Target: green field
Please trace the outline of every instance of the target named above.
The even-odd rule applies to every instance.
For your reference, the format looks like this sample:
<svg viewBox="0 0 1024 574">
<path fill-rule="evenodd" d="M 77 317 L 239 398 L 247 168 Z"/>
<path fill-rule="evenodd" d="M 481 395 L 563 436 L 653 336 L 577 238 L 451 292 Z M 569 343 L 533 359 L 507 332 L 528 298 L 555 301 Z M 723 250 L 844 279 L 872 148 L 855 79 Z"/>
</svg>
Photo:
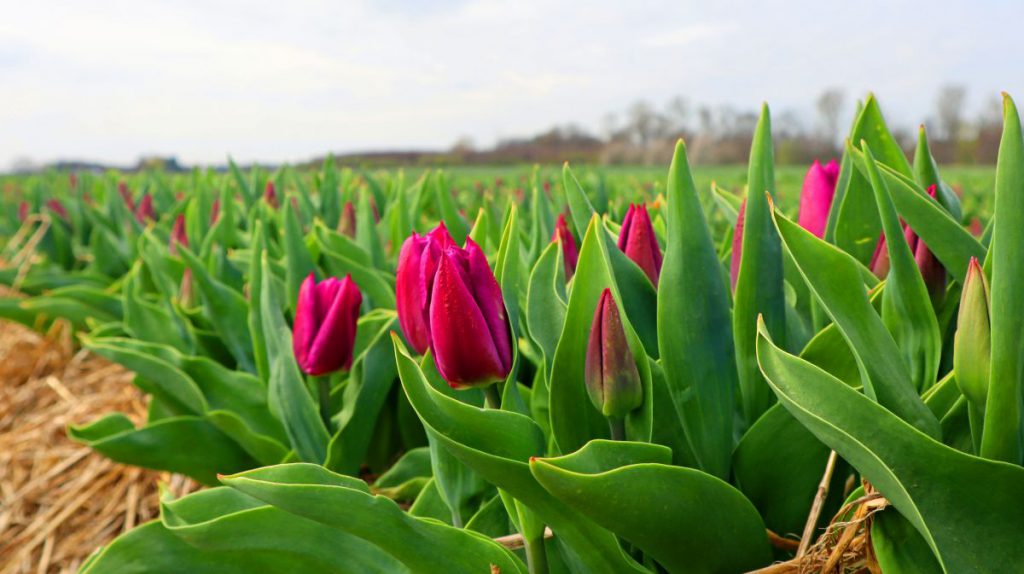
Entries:
<svg viewBox="0 0 1024 574">
<path fill-rule="evenodd" d="M 665 189 L 665 166 L 572 166 L 582 178 L 589 178 L 594 182 L 603 177 L 608 186 L 624 189 L 626 194 L 633 193 L 636 200 L 642 197 L 651 199 Z M 943 179 L 961 194 L 965 217 L 977 216 L 983 221 L 988 220 L 995 176 L 994 166 L 973 166 L 953 165 L 940 168 Z M 503 167 L 468 166 L 448 168 L 460 187 L 470 186 L 477 181 L 491 185 L 496 177 L 504 178 L 509 186 L 525 185 L 532 171 L 531 166 Z M 698 191 L 705 192 L 713 184 L 740 194 L 746 184 L 748 168 L 744 165 L 708 166 L 697 165 L 692 170 Z M 787 210 L 794 209 L 798 201 L 802 182 L 807 167 L 788 165 L 775 167 L 777 191 L 776 200 Z M 539 169 L 541 177 L 556 181 L 561 177 L 561 166 L 545 166 Z M 408 173 L 417 173 L 414 167 Z"/>
</svg>

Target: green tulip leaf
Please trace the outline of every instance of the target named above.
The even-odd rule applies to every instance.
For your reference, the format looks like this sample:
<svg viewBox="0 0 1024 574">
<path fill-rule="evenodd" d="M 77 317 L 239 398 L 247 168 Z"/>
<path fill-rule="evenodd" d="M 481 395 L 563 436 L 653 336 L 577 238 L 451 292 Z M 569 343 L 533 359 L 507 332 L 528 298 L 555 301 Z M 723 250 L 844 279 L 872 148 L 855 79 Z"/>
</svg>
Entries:
<svg viewBox="0 0 1024 574">
<path fill-rule="evenodd" d="M 886 165 L 875 163 L 880 175 L 889 192 L 899 214 L 935 255 L 951 275 L 962 284 L 966 277 L 967 265 L 972 256 L 984 261 L 986 249 L 946 211 L 910 178 Z M 864 152 L 849 146 L 846 151 L 853 159 L 858 169 L 866 172 L 867 168 Z"/>
<path fill-rule="evenodd" d="M 202 298 L 207 315 L 214 328 L 237 362 L 240 369 L 250 372 L 255 372 L 252 354 L 253 344 L 247 322 L 249 310 L 249 304 L 241 294 L 211 276 L 202 262 L 185 247 L 179 245 L 179 252 L 190 269 Z"/>
<path fill-rule="evenodd" d="M 610 266 L 607 247 L 600 236 L 605 233 L 597 216 L 592 219 L 583 241 L 561 336 L 551 365 L 550 390 L 551 426 L 555 442 L 563 453 L 574 451 L 593 438 L 605 438 L 609 435 L 607 419 L 591 403 L 585 387 L 584 368 L 589 337 L 595 311 L 601 294 L 605 288 L 609 288 L 621 310 L 623 297 L 618 291 Z M 621 316 L 627 340 L 636 362 L 644 389 L 643 405 L 626 415 L 626 433 L 631 440 L 650 441 L 653 415 L 652 393 L 650 381 L 650 372 L 644 348 L 632 328 L 627 313 L 623 312 Z"/>
<path fill-rule="evenodd" d="M 733 446 L 733 409 L 738 382 L 729 309 L 729 296 L 687 161 L 685 147 L 681 139 L 677 144 L 668 179 L 668 238 L 658 297 L 658 319 L 661 362 L 671 399 L 693 447 L 698 467 L 712 475 L 727 479 Z"/>
<path fill-rule="evenodd" d="M 73 440 L 87 445 L 101 454 L 120 463 L 185 474 L 205 484 L 217 484 L 217 473 L 229 473 L 251 468 L 258 464 L 234 442 L 207 420 L 196 416 L 184 416 L 162 419 L 137 430 L 124 414 L 113 413 L 84 426 L 69 426 L 68 435 Z"/>
<path fill-rule="evenodd" d="M 770 197 L 775 193 L 774 164 L 770 117 L 767 105 L 763 105 L 760 118 L 754 132 L 749 165 L 748 184 L 740 264 L 735 287 L 732 324 L 742 413 L 748 426 L 769 408 L 774 400 L 757 367 L 754 346 L 757 316 L 763 316 L 771 332 L 778 337 L 785 336 L 785 297 L 783 285 L 783 266 L 782 249 L 777 230 L 772 226 Z M 721 429 L 715 428 L 715 435 L 720 437 Z"/>
<path fill-rule="evenodd" d="M 457 529 L 438 522 L 420 519 L 409 515 L 389 498 L 371 495 L 361 481 L 333 473 L 321 467 L 305 464 L 294 464 L 259 469 L 222 478 L 223 483 L 246 494 L 301 517 L 342 531 L 374 544 L 413 572 L 478 573 L 494 566 L 501 572 L 526 572 L 525 565 L 508 550 L 486 537 L 471 531 Z"/>
<path fill-rule="evenodd" d="M 533 511 L 565 544 L 574 560 L 578 561 L 587 572 L 645 572 L 642 568 L 623 552 L 613 535 L 554 498 L 536 482 L 529 469 L 528 461 L 531 457 L 542 456 L 545 448 L 545 439 L 539 427 L 528 417 L 514 412 L 479 408 L 463 403 L 440 392 L 429 383 L 417 364 L 407 353 L 397 336 L 393 336 L 399 374 L 407 396 L 426 426 L 449 451 L 484 478 Z"/>
<path fill-rule="evenodd" d="M 845 187 L 838 187 L 829 220 L 835 219 L 835 224 L 827 231 L 826 239 L 834 239 L 834 244 L 866 266 L 870 262 L 881 227 L 873 191 L 866 176 L 858 172 L 852 162 L 844 162 L 842 170 L 849 173 L 841 173 L 838 181 L 846 183 Z M 913 177 L 912 169 L 902 150 L 888 129 L 876 99 L 873 95 L 869 95 L 854 123 L 848 139 L 856 145 L 865 140 L 881 163 L 908 177 Z"/>
<path fill-rule="evenodd" d="M 1024 139 L 1017 109 L 1008 95 L 1004 95 L 1003 106 L 1004 127 L 997 160 L 995 190 L 995 210 L 999 215 L 999 223 L 994 229 L 991 246 L 991 299 L 990 306 L 991 328 L 991 367 L 980 454 L 985 457 L 1020 464 L 1024 455 L 1024 433 L 1022 429 L 1021 383 L 1024 354 L 1021 344 L 1024 339 L 1024 299 L 1019 290 L 1024 281 L 1024 260 L 1020 256 L 1024 243 Z"/>
<path fill-rule="evenodd" d="M 733 467 L 736 486 L 754 505 L 770 530 L 779 534 L 801 536 L 817 489 L 824 473 L 830 449 L 823 444 L 780 405 L 776 404 L 757 420 L 745 433 L 736 448 L 733 458 Z M 838 510 L 843 501 L 841 496 L 846 476 L 837 468 L 833 473 L 828 498 L 819 518 L 819 525 L 823 527 Z"/>
<path fill-rule="evenodd" d="M 353 362 L 348 381 L 343 390 L 341 410 L 336 416 L 337 429 L 327 448 L 327 459 L 324 464 L 328 469 L 345 474 L 355 475 L 365 458 L 371 442 L 374 425 L 383 407 L 397 375 L 390 338 L 387 334 L 394 328 L 396 319 L 393 313 L 389 312 L 387 319 L 376 324 L 361 320 L 357 328 L 357 338 L 361 339 L 368 334 L 369 338 L 365 351 L 357 355 Z"/>
<path fill-rule="evenodd" d="M 897 345 L 874 309 L 863 286 L 857 262 L 848 254 L 827 243 L 776 212 L 775 223 L 783 242 L 792 255 L 807 283 L 843 335 L 855 356 L 865 393 L 882 405 L 927 434 L 936 438 L 940 436 L 938 422 L 918 396 Z"/>
<path fill-rule="evenodd" d="M 635 545 L 653 558 L 669 572 L 692 573 L 717 573 L 746 572 L 771 562 L 771 553 L 764 525 L 755 508 L 741 493 L 721 480 L 697 470 L 667 465 L 672 456 L 668 449 L 654 445 L 596 440 L 575 453 L 557 458 L 531 460 L 530 469 L 541 485 L 562 502 Z"/>
<path fill-rule="evenodd" d="M 916 388 L 920 390 L 926 389 L 935 383 L 941 357 L 941 334 L 925 282 L 915 260 L 915 256 L 908 245 L 887 185 L 882 179 L 870 148 L 865 143 L 862 148 L 869 180 L 874 191 L 891 266 L 886 279 L 886 286 L 882 298 L 882 320 L 894 338 L 902 353 Z"/>
<path fill-rule="evenodd" d="M 266 253 L 262 262 L 261 309 L 262 328 L 266 342 L 269 371 L 269 406 L 275 417 L 282 421 L 291 445 L 302 461 L 322 463 L 326 456 L 329 436 L 315 404 L 304 383 L 293 354 L 291 332 L 282 315 L 282 306 L 270 282 L 272 277 Z"/>
<path fill-rule="evenodd" d="M 826 445 L 835 450 L 867 479 L 917 529 L 947 573 L 1002 572 L 1007 564 L 1024 563 L 1024 547 L 1019 542 L 1019 533 L 1024 531 L 1024 515 L 1017 511 L 1016 501 L 1024 497 L 1024 468 L 970 456 L 940 443 L 911 426 L 892 413 L 818 368 L 778 348 L 762 330 L 758 339 L 758 359 L 767 379 L 784 407 Z"/>
</svg>

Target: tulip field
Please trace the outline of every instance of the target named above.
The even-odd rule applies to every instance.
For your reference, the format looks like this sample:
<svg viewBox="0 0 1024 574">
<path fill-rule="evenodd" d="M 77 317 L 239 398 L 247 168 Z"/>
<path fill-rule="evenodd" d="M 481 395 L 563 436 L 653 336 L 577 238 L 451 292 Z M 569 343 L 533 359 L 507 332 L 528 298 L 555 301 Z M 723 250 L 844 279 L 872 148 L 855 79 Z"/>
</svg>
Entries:
<svg viewBox="0 0 1024 574">
<path fill-rule="evenodd" d="M 1024 155 L 1020 116 L 1009 96 L 1004 96 L 1002 138 L 995 172 L 936 165 L 924 129 L 909 157 L 897 144 L 873 96 L 860 106 L 841 155 L 796 168 L 774 166 L 770 113 L 763 107 L 745 169 L 691 167 L 681 140 L 670 164 L 656 169 L 583 166 L 365 170 L 341 167 L 205 170 L 185 174 L 49 173 L 0 179 L 0 318 L 43 332 L 62 322 L 74 333 L 74 346 L 123 368 L 146 406 L 144 422 L 120 412 L 97 412 L 66 427 L 66 438 L 119 465 L 161 471 L 198 484 L 188 495 L 161 494 L 158 518 L 117 531 L 79 564 L 81 573 L 748 573 L 1024 573 Z"/>
</svg>

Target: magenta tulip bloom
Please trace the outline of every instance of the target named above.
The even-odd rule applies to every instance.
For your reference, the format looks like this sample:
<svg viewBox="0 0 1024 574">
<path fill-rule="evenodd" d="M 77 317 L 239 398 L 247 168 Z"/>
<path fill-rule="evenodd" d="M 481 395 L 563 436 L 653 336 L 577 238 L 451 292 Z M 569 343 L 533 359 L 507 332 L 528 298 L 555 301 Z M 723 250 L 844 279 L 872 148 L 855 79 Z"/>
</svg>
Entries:
<svg viewBox="0 0 1024 574">
<path fill-rule="evenodd" d="M 264 192 L 263 199 L 270 205 L 275 208 L 279 208 L 279 201 L 277 195 L 275 186 L 273 181 L 267 181 Z"/>
<path fill-rule="evenodd" d="M 315 282 L 314 276 L 311 272 L 301 285 L 297 302 L 293 334 L 293 350 L 299 366 L 306 374 L 318 376 L 351 367 L 353 351 L 362 296 L 354 281 L 348 276 L 341 280 L 331 277 L 319 283 Z"/>
<path fill-rule="evenodd" d="M 501 290 L 479 245 L 467 238 L 465 249 L 460 249 L 453 245 L 444 250 L 441 254 L 429 299 L 429 315 L 430 345 L 439 373 L 454 388 L 485 386 L 504 379 L 511 370 L 513 356 L 509 322 Z"/>
<path fill-rule="evenodd" d="M 414 232 L 403 244 L 400 250 L 396 275 L 396 305 L 400 326 L 407 340 L 417 353 L 422 354 L 430 347 L 429 308 L 429 300 L 442 251 L 456 245 L 442 222 L 437 228 L 422 236 Z"/>
<path fill-rule="evenodd" d="M 823 237 L 834 196 L 839 170 L 838 163 L 833 159 L 823 167 L 816 159 L 805 176 L 801 193 L 798 224 L 821 239 Z"/>
<path fill-rule="evenodd" d="M 631 204 L 622 223 L 617 246 L 635 263 L 641 268 L 655 286 L 657 286 L 662 262 L 662 256 L 646 206 L 642 204 Z"/>
<path fill-rule="evenodd" d="M 135 210 L 135 217 L 139 223 L 144 223 L 148 220 L 156 220 L 153 204 L 153 198 L 149 193 L 145 194 Z"/>
<path fill-rule="evenodd" d="M 732 289 L 735 290 L 740 266 L 742 251 L 742 243 L 745 215 L 746 200 L 744 199 L 740 206 L 738 213 L 737 220 L 732 241 L 732 248 L 730 266 L 730 276 Z"/>
<path fill-rule="evenodd" d="M 946 270 L 926 245 L 905 222 L 903 228 L 906 241 L 914 257 L 933 302 L 940 300 L 944 294 L 946 285 Z M 879 239 L 876 248 L 869 265 L 870 270 L 880 279 L 884 279 L 888 274 L 890 267 L 890 260 L 884 234 Z M 929 195 L 934 199 L 936 195 L 936 185 L 931 185 L 928 190 Z"/>
<path fill-rule="evenodd" d="M 642 405 L 643 400 L 643 390 L 640 377 L 633 354 L 628 344 L 618 308 L 609 288 L 605 288 L 596 308 L 590 332 L 585 361 L 585 386 L 592 403 L 605 417 L 620 418 Z"/>
<path fill-rule="evenodd" d="M 566 279 L 570 278 L 574 274 L 578 260 L 578 251 L 575 239 L 570 231 L 564 214 L 560 214 L 557 219 L 552 241 L 560 241 L 565 271 Z"/>
</svg>

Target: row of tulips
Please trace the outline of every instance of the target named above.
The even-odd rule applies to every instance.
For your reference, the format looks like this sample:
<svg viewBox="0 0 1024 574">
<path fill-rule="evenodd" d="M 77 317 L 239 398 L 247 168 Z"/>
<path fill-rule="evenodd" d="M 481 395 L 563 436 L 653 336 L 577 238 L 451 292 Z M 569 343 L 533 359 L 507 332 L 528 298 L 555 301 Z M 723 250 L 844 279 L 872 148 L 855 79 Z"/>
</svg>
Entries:
<svg viewBox="0 0 1024 574">
<path fill-rule="evenodd" d="M 430 174 L 408 186 L 400 174 L 382 178 L 324 167 L 312 182 L 287 169 L 268 181 L 259 173 L 193 177 L 191 190 L 179 198 L 154 175 L 145 210 L 127 188 L 79 177 L 57 198 L 37 190 L 24 214 L 7 247 L 17 265 L 2 277 L 33 297 L 2 302 L 0 314 L 39 327 L 59 316 L 71 320 L 85 347 L 136 372 L 135 384 L 151 397 L 149 418 L 141 428 L 119 413 L 68 431 L 73 438 L 120 462 L 187 474 L 211 487 L 161 504 L 161 518 L 122 535 L 83 565 L 83 572 L 749 572 L 794 572 L 853 555 L 847 566 L 885 572 L 996 572 L 1023 561 L 1024 520 L 1015 503 L 1024 497 L 1022 398 L 1024 302 L 1016 291 L 1024 281 L 1024 142 L 1016 109 L 1008 96 L 994 192 L 995 216 L 978 238 L 964 227 L 959 199 L 941 178 L 923 131 L 912 163 L 903 155 L 872 96 L 860 107 L 841 160 L 814 164 L 806 174 L 795 221 L 777 208 L 770 117 L 765 107 L 753 140 L 745 195 L 696 188 L 680 141 L 661 195 L 644 198 L 638 190 L 582 184 L 566 165 L 559 186 L 532 179 L 530 194 L 482 189 L 452 194 L 443 174 Z M 833 518 L 869 532 L 859 554 L 833 550 L 834 531 L 812 546 Z"/>
</svg>

